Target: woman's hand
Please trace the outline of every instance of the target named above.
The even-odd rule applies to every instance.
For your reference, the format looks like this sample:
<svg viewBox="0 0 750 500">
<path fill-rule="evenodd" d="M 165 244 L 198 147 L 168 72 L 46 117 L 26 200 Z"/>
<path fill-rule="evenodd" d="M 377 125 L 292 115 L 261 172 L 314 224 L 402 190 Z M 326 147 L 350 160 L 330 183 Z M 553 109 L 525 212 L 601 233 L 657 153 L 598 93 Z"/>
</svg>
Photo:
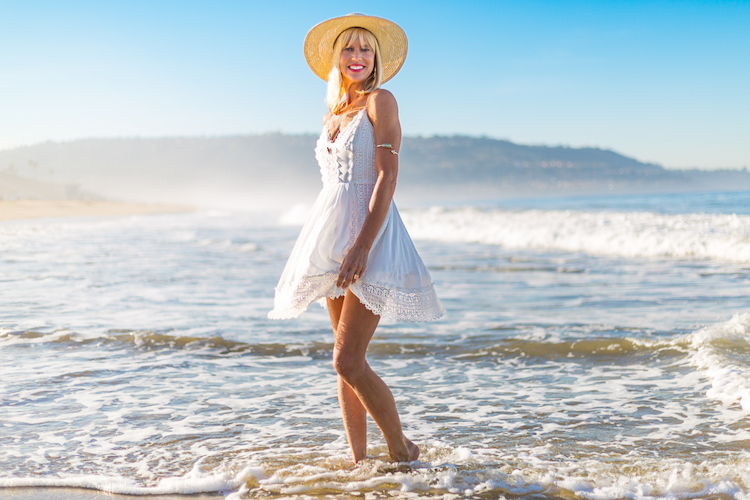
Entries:
<svg viewBox="0 0 750 500">
<path fill-rule="evenodd" d="M 349 251 L 344 258 L 341 266 L 339 275 L 336 283 L 337 287 L 346 288 L 361 277 L 365 270 L 367 263 L 369 254 L 369 250 L 363 246 L 355 244 Z"/>
</svg>

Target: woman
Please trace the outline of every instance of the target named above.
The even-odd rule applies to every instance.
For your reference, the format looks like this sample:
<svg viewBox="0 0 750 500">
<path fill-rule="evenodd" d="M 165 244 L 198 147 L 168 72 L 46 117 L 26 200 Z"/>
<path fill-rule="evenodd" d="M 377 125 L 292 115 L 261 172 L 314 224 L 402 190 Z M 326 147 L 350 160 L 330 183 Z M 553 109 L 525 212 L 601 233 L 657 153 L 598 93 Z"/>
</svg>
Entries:
<svg viewBox="0 0 750 500">
<path fill-rule="evenodd" d="M 396 184 L 401 133 L 396 101 L 392 94 L 379 87 L 400 69 L 406 56 L 407 44 L 404 31 L 392 21 L 359 14 L 352 14 L 320 23 L 307 34 L 304 47 L 305 56 L 313 72 L 328 82 L 327 103 L 330 111 L 324 118 L 324 127 L 315 151 L 321 171 L 324 186 L 296 243 L 278 284 L 270 318 L 282 319 L 299 316 L 313 301 L 320 300 L 328 309 L 335 337 L 333 363 L 338 375 L 338 394 L 344 424 L 355 464 L 366 457 L 366 416 L 368 412 L 385 436 L 391 458 L 398 461 L 415 461 L 419 456 L 419 448 L 404 436 L 393 396 L 383 381 L 372 371 L 364 356 L 381 316 L 404 321 L 429 321 L 441 317 L 445 311 L 435 293 L 431 278 L 407 233 L 392 199 Z"/>
</svg>

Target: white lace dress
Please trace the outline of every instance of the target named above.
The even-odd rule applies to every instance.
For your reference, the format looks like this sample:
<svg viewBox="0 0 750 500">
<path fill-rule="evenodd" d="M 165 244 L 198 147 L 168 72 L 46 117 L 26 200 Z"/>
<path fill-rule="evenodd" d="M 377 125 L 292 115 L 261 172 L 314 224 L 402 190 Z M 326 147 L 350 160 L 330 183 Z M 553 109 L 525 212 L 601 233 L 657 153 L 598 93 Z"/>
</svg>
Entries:
<svg viewBox="0 0 750 500">
<path fill-rule="evenodd" d="M 267 316 L 273 319 L 285 319 L 299 316 L 313 301 L 320 300 L 325 305 L 325 297 L 336 298 L 344 295 L 346 290 L 336 286 L 339 270 L 344 257 L 355 242 L 363 224 L 377 177 L 375 166 L 375 140 L 373 127 L 364 109 L 331 141 L 325 126 L 317 144 L 315 151 L 322 175 L 323 187 L 295 245 L 275 290 L 274 308 Z M 444 310 L 435 292 L 430 275 L 418 254 L 392 200 L 384 222 L 370 249 L 367 267 L 359 279 L 348 287 L 369 310 L 382 317 L 408 322 L 436 320 L 444 314 Z"/>
</svg>

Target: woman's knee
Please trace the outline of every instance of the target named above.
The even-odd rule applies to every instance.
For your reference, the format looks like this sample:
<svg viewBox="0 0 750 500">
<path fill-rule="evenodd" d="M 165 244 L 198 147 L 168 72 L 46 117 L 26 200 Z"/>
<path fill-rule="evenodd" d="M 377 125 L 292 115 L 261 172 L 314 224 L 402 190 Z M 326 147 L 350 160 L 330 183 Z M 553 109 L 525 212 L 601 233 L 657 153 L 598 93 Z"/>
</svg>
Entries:
<svg viewBox="0 0 750 500">
<path fill-rule="evenodd" d="M 355 296 L 356 303 L 368 314 L 351 315 L 351 311 L 339 319 L 335 336 L 333 359 L 333 366 L 337 373 L 351 386 L 355 385 L 361 376 L 365 374 L 367 369 L 366 356 L 367 347 L 377 325 L 378 317 L 374 316 L 362 306 Z M 374 317 L 375 321 L 371 321 Z"/>
<path fill-rule="evenodd" d="M 358 356 L 355 356 L 341 349 L 334 349 L 333 362 L 333 366 L 339 376 L 350 385 L 355 385 L 358 379 L 361 377 L 365 370 L 366 361 Z"/>
</svg>

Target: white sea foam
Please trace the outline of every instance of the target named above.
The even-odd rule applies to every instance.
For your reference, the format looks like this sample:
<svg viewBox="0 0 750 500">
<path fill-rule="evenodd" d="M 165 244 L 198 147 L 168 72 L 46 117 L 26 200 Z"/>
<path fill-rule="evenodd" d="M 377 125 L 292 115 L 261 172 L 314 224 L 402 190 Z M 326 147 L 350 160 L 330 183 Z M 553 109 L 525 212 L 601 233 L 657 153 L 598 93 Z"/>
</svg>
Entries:
<svg viewBox="0 0 750 500">
<path fill-rule="evenodd" d="M 707 393 L 708 397 L 719 400 L 728 405 L 739 402 L 744 412 L 750 413 L 750 353 L 750 313 L 736 314 L 731 320 L 704 328 L 688 336 L 688 340 L 693 351 L 690 358 L 693 365 L 703 371 L 710 379 L 712 384 Z"/>
<path fill-rule="evenodd" d="M 228 500 L 233 500 L 280 495 L 290 498 L 306 498 L 315 492 L 326 491 L 368 496 L 377 491 L 384 492 L 395 498 L 412 498 L 420 493 L 445 494 L 452 498 L 481 496 L 528 495 L 557 497 L 573 495 L 593 500 L 642 499 L 690 499 L 720 496 L 741 500 L 747 500 L 745 475 L 737 476 L 737 468 L 720 463 L 705 462 L 699 465 L 672 459 L 660 460 L 644 460 L 629 473 L 618 473 L 603 463 L 548 463 L 543 466 L 514 469 L 498 464 L 487 464 L 485 456 L 473 456 L 461 461 L 447 462 L 421 462 L 411 469 L 394 470 L 380 461 L 371 461 L 354 468 L 315 466 L 298 464 L 279 468 L 268 478 L 263 467 L 249 465 L 235 475 L 224 473 L 206 473 L 197 466 L 185 476 L 163 479 L 153 486 L 141 486 L 125 478 L 92 475 L 51 478 L 0 478 L 0 487 L 75 487 L 136 496 L 223 492 Z"/>
<path fill-rule="evenodd" d="M 52 477 L 0 478 L 0 488 L 39 487 L 64 487 L 89 489 L 118 494 L 145 496 L 143 495 L 191 494 L 238 491 L 252 481 L 265 478 L 265 474 L 262 467 L 250 466 L 243 469 L 239 474 L 233 475 L 226 473 L 207 473 L 198 463 L 188 473 L 180 477 L 167 477 L 160 480 L 153 486 L 144 486 L 127 478 L 115 476 L 89 475 L 67 475 L 63 477 Z"/>
<path fill-rule="evenodd" d="M 593 212 L 565 210 L 535 210 L 515 211 L 473 208 L 447 209 L 437 207 L 427 210 L 411 210 L 404 213 L 403 218 L 413 238 L 418 239 L 455 242 L 474 242 L 497 245 L 513 249 L 548 249 L 628 257 L 710 258 L 743 263 L 750 262 L 750 215 L 718 214 L 683 214 L 673 215 L 648 212 Z"/>
<path fill-rule="evenodd" d="M 442 460 L 434 455 L 434 450 L 428 449 L 427 456 L 412 468 L 398 468 L 386 466 L 380 461 L 366 461 L 354 469 L 328 466 L 292 465 L 275 470 L 270 477 L 253 482 L 240 490 L 244 498 L 261 497 L 269 493 L 297 498 L 306 498 L 306 494 L 323 490 L 367 496 L 375 491 L 386 491 L 398 498 L 412 498 L 420 493 L 445 494 L 450 498 L 479 496 L 534 495 L 540 498 L 577 496 L 594 500 L 639 499 L 688 499 L 723 496 L 740 500 L 746 500 L 748 474 L 737 474 L 747 462 L 746 458 L 733 466 L 719 462 L 707 461 L 697 464 L 673 458 L 636 460 L 627 465 L 628 472 L 620 472 L 609 463 L 590 460 L 579 461 L 541 460 L 535 465 L 527 464 L 518 469 L 503 463 L 500 457 L 468 452 L 459 459 L 453 454 L 447 453 L 454 460 Z M 543 450 L 528 450 L 532 453 L 544 455 Z"/>
</svg>

